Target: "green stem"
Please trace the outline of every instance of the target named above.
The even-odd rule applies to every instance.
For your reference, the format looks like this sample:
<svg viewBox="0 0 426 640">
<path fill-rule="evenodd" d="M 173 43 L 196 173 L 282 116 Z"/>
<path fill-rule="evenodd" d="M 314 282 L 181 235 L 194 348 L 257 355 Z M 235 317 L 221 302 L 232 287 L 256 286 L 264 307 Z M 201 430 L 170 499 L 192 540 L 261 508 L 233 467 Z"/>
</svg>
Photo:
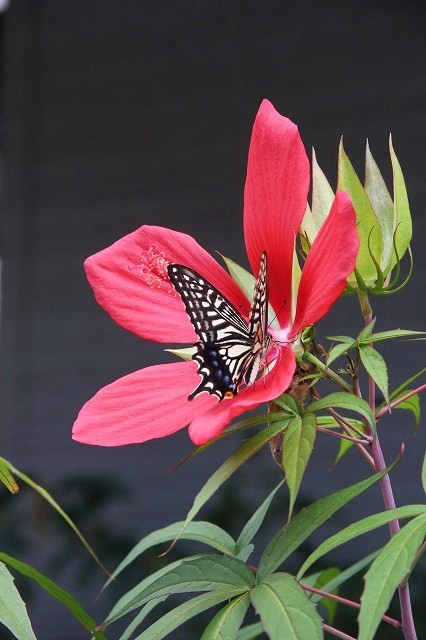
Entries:
<svg viewBox="0 0 426 640">
<path fill-rule="evenodd" d="M 332 370 L 328 367 L 320 360 L 310 352 L 306 351 L 303 356 L 303 359 L 308 361 L 312 363 L 321 371 L 332 380 L 337 384 L 348 392 L 352 392 L 351 386 L 342 378 Z"/>
<path fill-rule="evenodd" d="M 405 587 L 400 584 L 398 588 L 402 619 L 402 629 L 404 634 L 405 640 L 417 640 L 417 636 L 414 621 L 408 584 Z M 386 510 L 394 509 L 396 506 L 389 474 L 385 474 L 379 482 Z M 376 436 L 370 445 L 375 467 L 377 472 L 384 470 L 386 468 L 386 464 L 381 447 L 378 434 L 376 429 Z M 367 291 L 358 290 L 358 296 L 364 320 L 366 326 L 372 322 L 373 315 L 369 300 Z M 375 383 L 371 376 L 369 376 L 369 404 L 374 416 L 375 414 Z M 399 522 L 396 518 L 389 523 L 389 527 L 391 538 L 400 530 Z M 362 396 L 358 385 L 357 391 L 360 397 Z"/>
</svg>

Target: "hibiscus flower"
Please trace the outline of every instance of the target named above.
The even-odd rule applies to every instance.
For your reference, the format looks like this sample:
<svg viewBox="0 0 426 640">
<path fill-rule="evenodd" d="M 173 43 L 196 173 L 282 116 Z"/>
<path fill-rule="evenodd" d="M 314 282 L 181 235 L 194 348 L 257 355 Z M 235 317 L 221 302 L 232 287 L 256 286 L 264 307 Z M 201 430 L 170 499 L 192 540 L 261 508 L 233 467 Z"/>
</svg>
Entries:
<svg viewBox="0 0 426 640">
<path fill-rule="evenodd" d="M 266 251 L 268 259 L 269 302 L 277 317 L 271 328 L 273 364 L 259 382 L 246 385 L 232 398 L 219 401 L 217 397 L 204 392 L 191 400 L 187 398 L 200 382 L 196 361 L 183 361 L 148 367 L 130 374 L 103 388 L 83 406 L 74 425 L 73 439 L 87 444 L 111 446 L 139 443 L 171 434 L 189 425 L 189 437 L 198 446 L 218 436 L 235 417 L 281 395 L 290 385 L 296 368 L 295 345 L 302 330 L 324 316 L 345 287 L 348 276 L 353 271 L 359 246 L 355 212 L 349 196 L 343 191 L 337 193 L 329 213 L 309 252 L 303 267 L 297 293 L 292 286 L 292 276 L 295 239 L 305 212 L 310 181 L 309 162 L 296 125 L 278 113 L 269 101 L 263 100 L 254 124 L 249 153 L 244 202 L 244 231 L 247 253 L 253 273 L 257 275 L 262 253 Z M 85 261 L 86 273 L 98 302 L 118 324 L 145 339 L 163 343 L 193 344 L 198 340 L 181 299 L 169 280 L 167 266 L 172 263 L 184 265 L 197 272 L 217 289 L 247 320 L 250 307 L 247 297 L 225 269 L 189 235 L 156 226 L 143 226 Z"/>
</svg>

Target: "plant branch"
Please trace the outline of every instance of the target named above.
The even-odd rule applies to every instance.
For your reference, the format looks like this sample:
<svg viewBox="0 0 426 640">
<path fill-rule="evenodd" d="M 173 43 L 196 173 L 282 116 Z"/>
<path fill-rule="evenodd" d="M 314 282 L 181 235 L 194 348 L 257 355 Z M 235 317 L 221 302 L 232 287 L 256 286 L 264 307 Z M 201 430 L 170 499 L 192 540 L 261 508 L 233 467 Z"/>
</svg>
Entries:
<svg viewBox="0 0 426 640">
<path fill-rule="evenodd" d="M 306 585 L 301 583 L 303 589 L 317 594 L 335 600 L 340 603 L 357 609 L 361 609 L 361 604 L 354 601 L 350 600 L 329 592 Z M 386 615 L 382 615 L 382 620 L 386 622 L 399 629 L 402 627 L 401 622 L 397 620 Z"/>
<path fill-rule="evenodd" d="M 352 390 L 350 385 L 342 378 L 332 370 L 324 364 L 324 363 L 311 353 L 307 351 L 304 352 L 303 359 L 307 360 L 315 365 L 322 372 L 339 386 L 345 390 L 351 392 Z"/>
<path fill-rule="evenodd" d="M 317 425 L 317 431 L 343 439 L 351 441 L 355 443 L 363 444 L 364 445 L 368 445 L 370 444 L 370 440 L 353 437 L 337 432 L 331 429 L 327 429 L 323 427 L 321 427 Z"/>
<path fill-rule="evenodd" d="M 343 640 L 355 640 L 357 639 L 325 623 L 322 623 L 323 629 L 328 632 L 332 635 L 336 637 L 340 638 Z"/>
<path fill-rule="evenodd" d="M 409 392 L 403 396 L 394 401 L 390 403 L 390 408 L 392 408 L 398 405 L 414 395 L 426 389 L 426 383 L 416 389 Z M 389 407 L 386 406 L 376 412 L 376 419 L 378 419 L 387 412 L 389 411 Z"/>
</svg>

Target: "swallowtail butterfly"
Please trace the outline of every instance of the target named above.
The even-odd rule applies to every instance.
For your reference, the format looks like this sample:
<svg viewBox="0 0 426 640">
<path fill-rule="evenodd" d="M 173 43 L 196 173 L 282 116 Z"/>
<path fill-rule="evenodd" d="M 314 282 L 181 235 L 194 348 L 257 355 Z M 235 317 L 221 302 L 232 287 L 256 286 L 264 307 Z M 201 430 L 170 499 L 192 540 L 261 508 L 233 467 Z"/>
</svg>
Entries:
<svg viewBox="0 0 426 640">
<path fill-rule="evenodd" d="M 192 357 L 198 364 L 197 372 L 201 377 L 201 382 L 189 396 L 189 401 L 204 392 L 217 396 L 220 400 L 233 397 L 238 393 L 241 383 L 249 384 L 254 382 L 267 353 L 271 337 L 267 330 L 268 302 L 267 279 L 267 256 L 265 251 L 261 258 L 259 274 L 255 284 L 254 295 L 248 322 L 243 317 L 217 289 L 192 269 L 178 264 L 169 264 L 167 268 L 169 277 L 185 306 L 186 311 L 199 338 L 195 345 L 197 351 Z"/>
</svg>

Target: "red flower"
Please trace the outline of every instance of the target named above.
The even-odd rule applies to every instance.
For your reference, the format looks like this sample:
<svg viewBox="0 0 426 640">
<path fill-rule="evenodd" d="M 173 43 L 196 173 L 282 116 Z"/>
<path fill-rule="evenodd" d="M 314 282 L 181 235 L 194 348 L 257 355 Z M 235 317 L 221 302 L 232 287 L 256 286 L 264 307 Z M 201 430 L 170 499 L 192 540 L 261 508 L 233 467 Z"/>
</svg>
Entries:
<svg viewBox="0 0 426 640">
<path fill-rule="evenodd" d="M 188 396 L 199 383 L 196 362 L 186 361 L 149 367 L 128 375 L 103 388 L 83 406 L 74 425 L 73 438 L 83 443 L 110 446 L 138 443 L 171 434 L 188 425 L 190 438 L 197 445 L 203 444 L 219 435 L 232 419 L 264 402 L 277 398 L 290 385 L 296 364 L 292 346 L 303 328 L 319 320 L 343 291 L 348 276 L 354 269 L 359 243 L 356 227 L 356 215 L 349 196 L 344 192 L 337 193 L 330 212 L 311 249 L 304 265 L 298 291 L 295 315 L 291 318 L 292 269 L 295 238 L 305 212 L 310 178 L 309 163 L 296 125 L 276 112 L 271 103 L 263 100 L 254 124 L 249 154 L 244 207 L 244 229 L 247 252 L 253 272 L 257 274 L 262 252 L 267 251 L 269 272 L 269 300 L 277 315 L 280 330 L 269 328 L 276 345 L 271 350 L 276 363 L 259 383 L 246 386 L 234 397 L 220 402 L 214 396 L 204 393 L 189 401 Z M 106 249 L 88 258 L 85 263 L 86 273 L 98 302 L 118 324 L 144 338 L 159 342 L 193 344 L 198 339 L 180 300 L 167 276 L 167 265 L 174 262 L 190 267 L 212 284 L 238 309 L 249 310 L 250 304 L 242 291 L 226 271 L 191 236 L 160 227 L 143 226 Z"/>
</svg>

